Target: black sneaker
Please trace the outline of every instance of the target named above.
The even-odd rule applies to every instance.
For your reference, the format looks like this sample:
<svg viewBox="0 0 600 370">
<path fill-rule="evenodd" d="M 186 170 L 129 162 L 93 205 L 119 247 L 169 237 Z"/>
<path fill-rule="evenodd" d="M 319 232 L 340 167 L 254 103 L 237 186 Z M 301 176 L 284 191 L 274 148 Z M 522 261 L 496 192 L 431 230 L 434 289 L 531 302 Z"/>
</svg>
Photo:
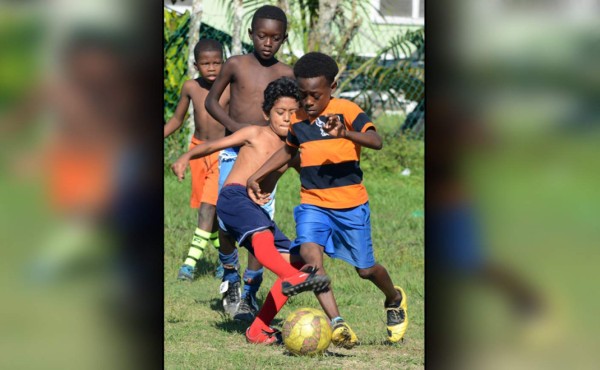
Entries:
<svg viewBox="0 0 600 370">
<path fill-rule="evenodd" d="M 330 283 L 330 278 L 326 275 L 316 275 L 317 269 L 311 266 L 301 269 L 297 274 L 287 278 L 282 281 L 282 293 L 286 296 L 291 296 L 310 290 L 318 293 L 328 290 Z"/>
<path fill-rule="evenodd" d="M 234 320 L 246 321 L 247 322 L 252 322 L 256 316 L 259 309 L 257 303 L 249 293 L 248 296 L 242 299 L 237 311 L 233 317 Z"/>
<path fill-rule="evenodd" d="M 241 284 L 239 281 L 232 283 L 228 281 L 223 281 L 220 286 L 220 291 L 222 295 L 222 299 L 223 307 L 224 311 L 232 317 L 238 309 L 241 301 Z"/>
</svg>

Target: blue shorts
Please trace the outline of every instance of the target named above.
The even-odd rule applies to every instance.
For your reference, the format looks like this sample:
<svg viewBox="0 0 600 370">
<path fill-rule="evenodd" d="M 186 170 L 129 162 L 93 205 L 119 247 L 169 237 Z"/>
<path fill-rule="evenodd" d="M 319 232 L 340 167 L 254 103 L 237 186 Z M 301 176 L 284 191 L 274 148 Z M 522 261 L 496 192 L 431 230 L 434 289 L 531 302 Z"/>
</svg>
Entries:
<svg viewBox="0 0 600 370">
<path fill-rule="evenodd" d="M 219 170 L 218 188 L 220 192 L 225 182 L 235 163 L 239 151 L 239 147 L 234 148 L 228 148 L 221 151 L 218 158 Z"/>
<path fill-rule="evenodd" d="M 275 241 L 275 246 L 280 253 L 290 253 L 290 241 L 270 218 L 266 211 L 254 202 L 248 197 L 246 187 L 238 184 L 229 184 L 221 190 L 217 203 L 217 214 L 222 223 L 221 229 L 235 239 L 239 245 L 245 247 L 254 255 L 254 251 L 251 242 L 251 236 L 256 232 L 269 229 L 273 232 Z"/>
<path fill-rule="evenodd" d="M 228 148 L 221 151 L 218 158 L 219 164 L 219 168 L 218 191 L 220 192 L 235 163 L 239 150 L 239 146 L 234 148 Z M 272 220 L 274 219 L 275 209 L 275 201 L 276 185 L 274 189 L 271 193 L 271 200 L 263 206 L 261 207 L 266 210 Z M 219 225 L 222 226 L 222 223 L 219 219 Z"/>
<path fill-rule="evenodd" d="M 312 242 L 323 246 L 326 254 L 333 258 L 341 259 L 358 268 L 369 268 L 375 265 L 375 261 L 372 244 L 370 220 L 370 211 L 368 202 L 357 207 L 344 209 L 329 209 L 307 204 L 302 204 L 294 208 L 297 237 L 293 243 L 291 249 L 293 253 L 298 253 L 298 249 L 302 243 Z"/>
<path fill-rule="evenodd" d="M 434 267 L 460 273 L 472 273 L 480 269 L 484 262 L 481 238 L 479 233 L 480 229 L 473 209 L 467 205 L 461 205 L 440 209 L 433 209 L 427 213 L 427 258 Z"/>
</svg>

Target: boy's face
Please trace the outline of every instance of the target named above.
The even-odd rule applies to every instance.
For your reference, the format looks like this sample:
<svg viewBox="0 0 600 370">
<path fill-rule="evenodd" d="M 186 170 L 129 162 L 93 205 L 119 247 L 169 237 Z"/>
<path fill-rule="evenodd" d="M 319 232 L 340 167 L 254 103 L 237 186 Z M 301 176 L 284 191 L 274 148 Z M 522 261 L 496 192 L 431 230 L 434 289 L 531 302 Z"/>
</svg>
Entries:
<svg viewBox="0 0 600 370">
<path fill-rule="evenodd" d="M 299 106 L 298 102 L 296 99 L 289 97 L 280 97 L 275 102 L 268 115 L 265 114 L 265 119 L 270 120 L 270 125 L 273 130 L 278 136 L 283 137 L 287 136 L 287 134 L 291 121 L 291 116 L 295 113 Z"/>
<path fill-rule="evenodd" d="M 249 35 L 252 40 L 254 48 L 256 53 L 261 59 L 266 60 L 273 58 L 287 37 L 284 28 L 283 22 L 271 19 L 257 19 L 255 22 L 254 29 L 248 29 Z"/>
<path fill-rule="evenodd" d="M 223 62 L 222 53 L 219 51 L 203 51 L 199 53 L 199 57 L 196 62 L 196 66 L 202 78 L 211 83 L 215 81 L 221 69 Z"/>
<path fill-rule="evenodd" d="M 311 120 L 317 118 L 325 109 L 331 99 L 331 93 L 337 87 L 337 82 L 330 84 L 324 76 L 317 76 L 319 77 L 307 78 L 297 78 L 297 81 L 301 98 L 301 105 Z"/>
</svg>

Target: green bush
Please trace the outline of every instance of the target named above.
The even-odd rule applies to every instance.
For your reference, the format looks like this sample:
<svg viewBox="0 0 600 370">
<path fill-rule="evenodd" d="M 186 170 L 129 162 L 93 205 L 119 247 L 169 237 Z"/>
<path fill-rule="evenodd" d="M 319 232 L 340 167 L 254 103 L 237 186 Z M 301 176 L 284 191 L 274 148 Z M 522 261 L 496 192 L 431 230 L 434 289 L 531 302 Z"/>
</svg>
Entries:
<svg viewBox="0 0 600 370">
<path fill-rule="evenodd" d="M 383 114 L 376 119 L 374 123 L 379 133 L 383 140 L 383 149 L 378 151 L 365 148 L 362 150 L 361 161 L 361 168 L 366 171 L 371 172 L 399 173 L 406 168 L 410 169 L 412 173 L 422 174 L 424 165 L 424 143 L 422 139 L 412 137 L 401 132 L 400 127 L 404 120 L 404 115 L 391 115 Z"/>
<path fill-rule="evenodd" d="M 190 23 L 190 14 L 187 12 L 181 15 L 175 12 L 164 9 L 164 124 L 171 118 L 178 103 L 181 89 L 183 84 L 187 79 L 188 39 L 188 35 Z M 166 169 L 188 146 L 189 129 L 184 122 L 181 129 L 171 135 L 164 143 L 164 164 Z"/>
<path fill-rule="evenodd" d="M 401 171 L 406 168 L 410 169 L 412 173 L 423 173 L 424 161 L 424 141 L 417 139 L 412 139 L 406 136 L 395 133 L 380 133 L 384 143 L 383 149 L 378 151 L 364 148 L 361 157 L 361 167 L 364 171 L 373 172 L 384 172 L 388 173 L 392 172 L 396 173 Z"/>
</svg>

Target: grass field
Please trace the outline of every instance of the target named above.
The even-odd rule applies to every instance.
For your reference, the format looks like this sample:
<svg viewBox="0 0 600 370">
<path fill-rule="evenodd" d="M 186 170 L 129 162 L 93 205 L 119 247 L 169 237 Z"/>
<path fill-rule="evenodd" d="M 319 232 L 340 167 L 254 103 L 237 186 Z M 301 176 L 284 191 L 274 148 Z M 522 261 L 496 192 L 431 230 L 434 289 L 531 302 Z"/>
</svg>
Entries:
<svg viewBox="0 0 600 370">
<path fill-rule="evenodd" d="M 246 344 L 244 334 L 247 324 L 229 320 L 222 311 L 218 289 L 220 282 L 213 277 L 218 258 L 217 251 L 209 247 L 199 266 L 200 276 L 192 283 L 176 281 L 177 272 L 187 251 L 196 220 L 195 211 L 189 208 L 189 180 L 179 184 L 171 173 L 165 173 L 164 278 L 165 305 L 164 312 L 165 367 L 171 369 L 189 368 L 230 369 L 246 368 L 255 369 L 329 369 L 424 368 L 424 268 L 423 235 L 423 171 L 418 169 L 406 178 L 399 172 L 365 171 L 365 181 L 370 197 L 372 232 L 376 259 L 386 267 L 396 285 L 402 285 L 408 296 L 408 315 L 410 322 L 403 344 L 387 345 L 382 293 L 368 281 L 360 279 L 352 267 L 344 262 L 326 258 L 325 267 L 331 277 L 336 297 L 341 313 L 357 334 L 361 344 L 350 351 L 331 346 L 325 355 L 313 358 L 288 356 L 284 347 L 269 347 Z M 296 172 L 288 172 L 281 179 L 277 194 L 276 222 L 291 239 L 296 235 L 292 213 L 293 207 L 299 203 L 299 181 Z M 305 293 L 291 298 L 272 323 L 278 328 L 289 313 L 300 307 L 321 308 L 313 294 Z M 269 271 L 265 271 L 265 280 L 257 296 L 263 301 L 276 277 Z M 240 248 L 240 261 L 244 269 L 247 251 Z"/>
</svg>

